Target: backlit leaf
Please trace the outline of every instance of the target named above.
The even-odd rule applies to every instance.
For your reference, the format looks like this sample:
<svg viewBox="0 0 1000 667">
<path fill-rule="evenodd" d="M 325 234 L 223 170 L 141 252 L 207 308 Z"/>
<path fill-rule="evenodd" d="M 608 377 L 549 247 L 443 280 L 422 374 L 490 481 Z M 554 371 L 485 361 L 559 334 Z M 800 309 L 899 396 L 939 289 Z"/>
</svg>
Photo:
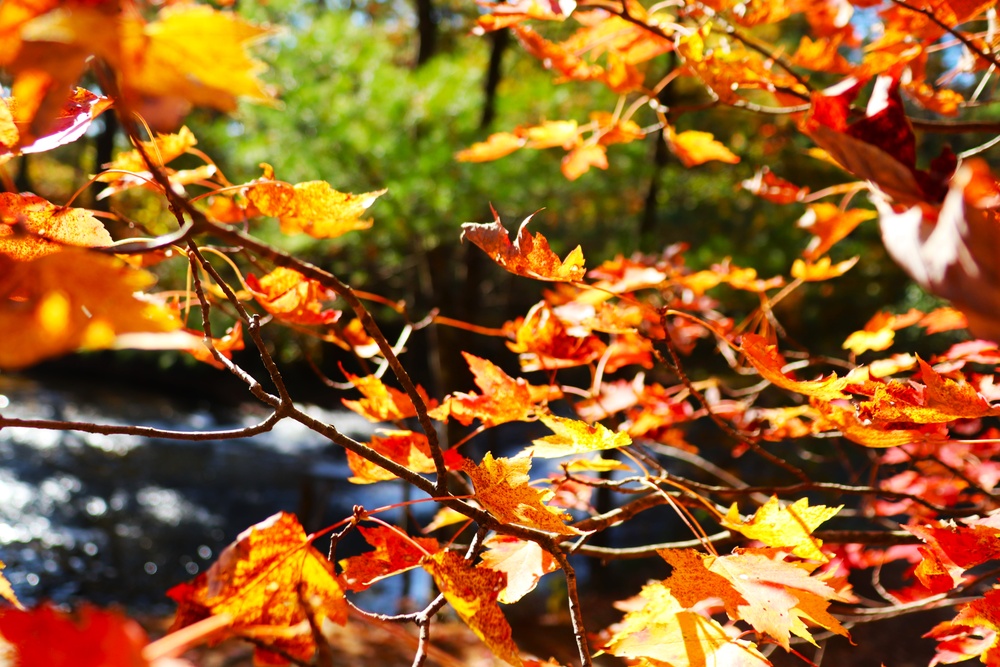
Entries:
<svg viewBox="0 0 1000 667">
<path fill-rule="evenodd" d="M 632 441 L 626 432 L 614 432 L 599 423 L 589 424 L 583 421 L 550 415 L 541 415 L 540 420 L 555 433 L 549 436 L 533 440 L 532 445 L 524 450 L 522 454 L 543 458 L 553 458 L 609 449 L 616 449 L 630 445 Z"/>
<path fill-rule="evenodd" d="M 461 162 L 483 162 L 495 160 L 510 154 L 526 145 L 526 138 L 507 132 L 499 132 L 491 135 L 483 142 L 477 142 L 469 148 L 456 153 L 455 159 Z"/>
<path fill-rule="evenodd" d="M 174 331 L 182 325 L 173 312 L 138 293 L 154 283 L 153 275 L 137 270 L 110 256 L 79 250 L 66 249 L 25 262 L 0 261 L 0 330 L 5 331 L 5 343 L 0 348 L 0 368 L 9 369 L 23 368 L 42 360 L 80 349 L 98 349 L 112 347 L 118 334 Z"/>
<path fill-rule="evenodd" d="M 607 153 L 605 144 L 587 144 L 573 149 L 562 159 L 561 169 L 564 176 L 569 180 L 575 180 L 594 167 L 604 170 L 608 169 Z"/>
<path fill-rule="evenodd" d="M 209 616 L 227 614 L 232 617 L 230 634 L 251 633 L 267 645 L 303 661 L 311 660 L 316 648 L 313 633 L 307 621 L 307 614 L 312 613 L 318 627 L 328 620 L 343 626 L 347 619 L 348 608 L 331 563 L 309 543 L 302 527 L 293 515 L 281 512 L 246 530 L 220 554 L 219 558 L 208 570 L 192 580 L 169 589 L 168 595 L 179 604 L 172 629 L 179 629 Z M 257 646 L 255 659 L 262 664 L 288 664 L 275 653 Z"/>
<path fill-rule="evenodd" d="M 506 585 L 499 594 L 498 601 L 504 604 L 511 604 L 519 600 L 534 589 L 542 576 L 559 569 L 559 565 L 551 555 L 535 543 L 505 535 L 493 535 L 484 541 L 485 550 L 481 556 L 481 566 L 505 573 L 506 577 Z"/>
<path fill-rule="evenodd" d="M 406 467 L 412 472 L 421 473 L 434 473 L 436 469 L 430 450 L 429 442 L 424 434 L 406 430 L 379 431 L 373 435 L 368 445 L 374 451 Z M 346 453 L 348 464 L 353 474 L 349 479 L 352 483 L 364 484 L 397 479 L 396 475 L 349 449 Z M 464 461 L 456 449 L 444 451 L 446 467 L 450 470 L 461 469 Z"/>
<path fill-rule="evenodd" d="M 374 422 L 394 422 L 416 416 L 416 408 L 406 393 L 402 391 L 386 385 L 376 376 L 357 377 L 349 373 L 345 373 L 348 380 L 363 394 L 364 398 L 356 401 L 342 398 L 343 405 Z M 431 401 L 422 388 L 418 386 L 417 390 L 430 409 L 436 405 Z"/>
<path fill-rule="evenodd" d="M 329 325 L 339 320 L 342 311 L 323 308 L 323 303 L 338 298 L 334 292 L 324 287 L 317 281 L 307 278 L 293 269 L 279 267 L 259 279 L 252 274 L 248 274 L 246 279 L 247 285 L 256 300 L 265 310 L 284 322 L 306 326 L 321 325 Z"/>
<path fill-rule="evenodd" d="M 0 596 L 11 604 L 20 609 L 24 608 L 18 599 L 8 579 L 0 572 Z M 7 566 L 0 560 L 0 570 L 3 570 Z"/>
<path fill-rule="evenodd" d="M 507 230 L 503 226 L 498 215 L 494 211 L 495 219 L 493 223 L 466 223 L 462 225 L 462 239 L 468 239 L 483 250 L 497 263 L 511 273 L 542 280 L 559 281 L 580 281 L 585 274 L 584 261 L 581 249 L 577 247 L 563 260 L 553 253 L 545 237 L 540 233 L 533 235 L 525 229 L 532 216 L 527 217 L 519 228 L 515 242 L 511 243 Z"/>
<path fill-rule="evenodd" d="M 340 581 L 348 591 L 364 591 L 379 580 L 421 565 L 421 561 L 429 554 L 437 553 L 440 549 L 438 541 L 432 538 L 406 537 L 399 530 L 384 526 L 367 527 L 359 526 L 358 530 L 367 542 L 376 550 L 338 561 L 341 570 Z"/>
<path fill-rule="evenodd" d="M 812 532 L 821 524 L 834 516 L 844 506 L 830 507 L 822 505 L 809 506 L 807 499 L 803 498 L 790 505 L 782 506 L 777 497 L 772 496 L 767 503 L 758 508 L 754 515 L 745 522 L 739 515 L 737 504 L 733 503 L 727 515 L 721 522 L 723 526 L 771 546 L 790 549 L 793 554 L 800 557 L 825 562 L 830 559 L 820 550 L 822 541 L 812 536 Z"/>
<path fill-rule="evenodd" d="M 558 534 L 578 534 L 576 530 L 565 524 L 570 515 L 543 504 L 552 494 L 531 487 L 528 472 L 532 463 L 529 458 L 495 458 L 487 451 L 482 463 L 478 466 L 468 460 L 462 469 L 472 480 L 477 501 L 500 521 L 523 525 Z"/>
<path fill-rule="evenodd" d="M 566 368 L 588 364 L 597 361 L 605 353 L 606 345 L 595 335 L 576 336 L 570 334 L 547 303 L 543 301 L 533 306 L 525 318 L 509 324 L 514 340 L 507 343 L 507 348 L 520 355 L 521 369 L 525 371 Z"/>
<path fill-rule="evenodd" d="M 822 281 L 841 276 L 853 267 L 861 257 L 856 256 L 850 259 L 833 265 L 829 257 L 822 257 L 816 262 L 804 263 L 800 258 L 794 261 L 791 271 L 792 277 L 806 281 Z"/>
<path fill-rule="evenodd" d="M 451 551 L 441 551 L 424 560 L 423 567 L 431 574 L 444 597 L 462 619 L 489 648 L 495 656 L 516 667 L 523 665 L 517 648 L 512 639 L 512 630 L 497 603 L 498 597 L 506 584 L 506 575 L 486 567 L 474 567 L 460 555 Z"/>
<path fill-rule="evenodd" d="M 101 222 L 85 209 L 57 206 L 33 194 L 4 193 L 0 193 L 0 255 L 23 261 L 55 252 L 66 245 L 85 247 L 103 247 L 111 244 L 112 239 Z"/>
<path fill-rule="evenodd" d="M 311 181 L 293 185 L 274 180 L 273 168 L 265 164 L 263 177 L 249 185 L 246 191 L 247 199 L 264 215 L 279 218 L 282 232 L 288 234 L 305 233 L 316 238 L 336 238 L 348 232 L 372 227 L 372 220 L 359 218 L 386 190 L 375 191 L 362 194 L 350 194 L 337 191 L 324 181 Z"/>
<path fill-rule="evenodd" d="M 692 130 L 676 133 L 671 128 L 669 134 L 670 146 L 681 162 L 686 168 L 699 165 L 709 161 L 719 161 L 732 164 L 738 163 L 741 159 L 733 153 L 723 144 L 715 140 L 712 133 Z"/>
<path fill-rule="evenodd" d="M 781 370 L 785 362 L 778 352 L 776 345 L 769 345 L 764 338 L 755 334 L 744 334 L 742 338 L 741 351 L 762 377 L 779 387 L 824 400 L 830 400 L 849 397 L 844 390 L 853 383 L 850 377 L 839 378 L 833 374 L 823 380 L 809 381 L 797 381 L 785 375 Z"/>
<path fill-rule="evenodd" d="M 831 247 L 851 233 L 860 223 L 876 217 L 876 213 L 870 210 L 862 209 L 849 209 L 845 211 L 834 205 L 822 202 L 809 205 L 808 209 L 797 222 L 798 227 L 805 229 L 814 235 L 803 254 L 807 260 L 814 261 L 823 256 Z"/>
</svg>

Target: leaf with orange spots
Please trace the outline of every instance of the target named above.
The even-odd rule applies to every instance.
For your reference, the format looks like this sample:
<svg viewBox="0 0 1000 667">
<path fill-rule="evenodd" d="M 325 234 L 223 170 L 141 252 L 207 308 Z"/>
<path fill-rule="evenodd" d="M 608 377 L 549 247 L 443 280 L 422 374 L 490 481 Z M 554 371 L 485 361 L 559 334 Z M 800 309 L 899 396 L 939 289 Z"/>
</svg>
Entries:
<svg viewBox="0 0 1000 667">
<path fill-rule="evenodd" d="M 416 473 L 432 473 L 437 471 L 432 457 L 428 440 L 424 434 L 407 430 L 385 430 L 373 435 L 367 447 Z M 397 479 L 396 475 L 349 449 L 347 455 L 348 464 L 353 474 L 349 481 L 356 484 L 366 484 Z M 457 470 L 462 468 L 464 460 L 456 449 L 444 451 L 445 465 L 450 470 Z"/>
<path fill-rule="evenodd" d="M 279 267 L 259 279 L 249 273 L 246 280 L 247 286 L 257 301 L 265 310 L 284 322 L 305 326 L 329 325 L 339 320 L 342 311 L 323 308 L 322 303 L 338 298 L 334 292 L 324 287 L 317 281 L 307 278 L 293 269 Z"/>
<path fill-rule="evenodd" d="M 531 459 L 524 457 L 510 459 L 502 457 L 496 459 L 488 452 L 479 466 L 467 460 L 462 470 L 473 480 L 476 500 L 501 522 L 518 524 L 562 535 L 579 534 L 576 530 L 566 524 L 569 515 L 544 504 L 552 495 L 552 491 L 544 492 L 530 486 L 529 472 L 531 465 Z"/>
<path fill-rule="evenodd" d="M 365 590 L 377 581 L 420 566 L 422 559 L 431 554 L 437 553 L 441 548 L 437 540 L 432 538 L 407 537 L 400 530 L 385 526 L 376 526 L 371 528 L 359 526 L 358 530 L 367 542 L 375 548 L 375 552 L 368 552 L 338 561 L 341 570 L 340 581 L 347 590 L 355 592 Z"/>
<path fill-rule="evenodd" d="M 557 388 L 552 392 L 548 386 L 532 386 L 521 378 L 512 378 L 490 361 L 462 352 L 464 357 L 482 394 L 468 393 L 456 393 L 447 397 L 430 416 L 442 420 L 452 417 L 464 425 L 470 425 L 474 419 L 480 419 L 486 428 L 509 422 L 528 420 L 534 416 L 536 401 L 557 400 L 561 395 Z"/>
<path fill-rule="evenodd" d="M 511 604 L 519 600 L 534 589 L 542 576 L 559 569 L 559 565 L 551 555 L 535 543 L 506 535 L 493 535 L 484 541 L 485 550 L 481 557 L 483 566 L 506 574 L 506 586 L 499 592 L 498 601 L 504 604 Z"/>
<path fill-rule="evenodd" d="M 761 541 L 769 546 L 787 548 L 795 555 L 804 558 L 825 562 L 830 558 L 821 551 L 822 541 L 812 536 L 812 532 L 821 524 L 833 517 L 844 506 L 830 507 L 822 505 L 809 506 L 807 499 L 803 498 L 790 505 L 782 506 L 776 496 L 772 496 L 765 504 L 758 508 L 752 517 L 744 521 L 739 514 L 737 504 L 733 503 L 728 513 L 720 523 L 725 527 L 738 532 L 749 538 Z"/>
<path fill-rule="evenodd" d="M 103 247 L 112 244 L 112 239 L 101 222 L 85 209 L 57 206 L 36 195 L 7 193 L 0 193 L 0 255 L 23 261 L 58 251 L 64 246 Z"/>
<path fill-rule="evenodd" d="M 455 159 L 461 162 L 483 162 L 495 160 L 510 154 L 526 145 L 526 139 L 521 136 L 507 132 L 501 132 L 490 135 L 485 141 L 475 143 L 469 148 L 456 152 Z"/>
<path fill-rule="evenodd" d="M 599 423 L 589 424 L 583 421 L 550 415 L 541 415 L 540 420 L 555 433 L 549 436 L 533 440 L 533 444 L 524 450 L 521 454 L 544 458 L 554 458 L 610 449 L 618 449 L 630 445 L 632 441 L 628 434 L 622 431 L 616 432 Z"/>
<path fill-rule="evenodd" d="M 342 625 L 347 621 L 348 608 L 332 564 L 310 542 L 295 516 L 282 511 L 247 529 L 221 553 L 217 561 L 204 573 L 169 590 L 168 595 L 179 604 L 172 631 L 209 617 L 227 614 L 232 618 L 227 634 L 231 636 L 249 635 L 259 642 L 255 652 L 257 664 L 288 664 L 275 650 L 301 661 L 310 661 L 316 650 L 315 638 L 307 618 L 310 614 L 318 628 L 327 620 Z"/>
<path fill-rule="evenodd" d="M 792 634 L 816 644 L 805 621 L 847 637 L 847 631 L 827 610 L 830 600 L 846 601 L 850 599 L 846 594 L 836 590 L 820 576 L 809 576 L 817 565 L 784 561 L 786 554 L 772 549 L 738 549 L 733 554 L 721 556 L 703 555 L 691 550 L 661 550 L 657 552 L 674 567 L 669 577 L 662 582 L 681 603 L 690 606 L 707 596 L 721 598 L 730 619 L 746 621 L 759 633 L 770 637 L 788 650 Z"/>
<path fill-rule="evenodd" d="M 410 399 L 405 392 L 386 385 L 375 375 L 360 377 L 344 372 L 347 378 L 365 397 L 356 401 L 342 398 L 342 403 L 350 409 L 373 422 L 395 422 L 416 416 L 416 409 Z M 429 408 L 434 408 L 437 403 L 429 398 L 423 388 L 418 386 L 417 392 Z"/>
<path fill-rule="evenodd" d="M 359 217 L 387 190 L 374 191 L 362 194 L 351 194 L 339 192 L 323 181 L 311 181 L 293 185 L 275 180 L 271 165 L 263 164 L 264 175 L 246 188 L 246 197 L 262 215 L 278 218 L 284 234 L 305 233 L 315 238 L 325 239 L 338 237 L 348 232 L 370 228 L 373 221 Z"/>
<path fill-rule="evenodd" d="M 715 140 L 712 133 L 692 130 L 676 133 L 671 126 L 667 135 L 670 147 L 684 166 L 689 168 L 710 161 L 720 161 L 725 163 L 736 164 L 741 160 L 723 144 Z"/>
<path fill-rule="evenodd" d="M 141 293 L 156 281 L 148 272 L 135 269 L 115 257 L 77 249 L 69 248 L 24 262 L 0 259 L 0 331 L 4 331 L 4 344 L 0 346 L 0 369 L 20 369 L 48 358 L 81 349 L 100 349 L 113 347 L 119 334 L 174 331 L 182 325 L 172 311 Z"/>
<path fill-rule="evenodd" d="M 149 664 L 143 656 L 143 650 L 148 644 L 147 635 L 139 624 L 116 611 L 107 611 L 85 605 L 73 612 L 62 611 L 47 603 L 30 610 L 6 608 L 0 609 L 0 635 L 3 639 L 4 664 L 30 667 L 145 667 Z"/>
<path fill-rule="evenodd" d="M 495 220 L 491 223 L 466 223 L 462 225 L 462 239 L 468 239 L 483 250 L 498 264 L 511 273 L 540 280 L 557 281 L 580 281 L 585 274 L 583 254 L 579 246 L 569 253 L 565 260 L 561 260 L 550 248 L 548 242 L 541 233 L 533 235 L 527 231 L 526 226 L 531 220 L 531 216 L 526 217 L 519 228 L 515 242 L 511 243 L 507 230 L 503 227 L 498 214 L 494 211 Z"/>
<path fill-rule="evenodd" d="M 497 603 L 498 597 L 506 584 L 506 577 L 503 573 L 481 566 L 474 567 L 460 555 L 451 551 L 441 551 L 424 560 L 423 567 L 430 573 L 442 594 L 459 616 L 489 648 L 495 656 L 516 667 L 522 666 L 518 650 L 512 639 L 512 630 Z"/>
<path fill-rule="evenodd" d="M 564 157 L 561 163 L 561 171 L 568 180 L 575 180 L 594 167 L 604 170 L 608 169 L 607 152 L 605 144 L 587 144 L 573 149 Z"/>
</svg>

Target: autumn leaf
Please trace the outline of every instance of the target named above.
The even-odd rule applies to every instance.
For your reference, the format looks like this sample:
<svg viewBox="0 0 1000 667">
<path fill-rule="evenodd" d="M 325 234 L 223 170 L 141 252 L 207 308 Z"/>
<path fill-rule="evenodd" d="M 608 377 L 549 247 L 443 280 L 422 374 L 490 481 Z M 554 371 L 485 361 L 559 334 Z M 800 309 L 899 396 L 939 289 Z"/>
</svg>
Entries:
<svg viewBox="0 0 1000 667">
<path fill-rule="evenodd" d="M 577 179 L 593 167 L 604 170 L 608 169 L 607 153 L 605 144 L 586 144 L 572 149 L 563 159 L 561 163 L 561 171 L 568 180 L 572 181 Z"/>
<path fill-rule="evenodd" d="M 577 121 L 546 121 L 540 125 L 527 127 L 519 132 L 527 141 L 527 148 L 542 149 L 556 147 L 562 147 L 570 149 L 576 146 L 579 140 L 579 131 Z"/>
<path fill-rule="evenodd" d="M 355 592 L 365 590 L 377 581 L 394 575 L 421 565 L 421 561 L 429 555 L 439 552 L 441 548 L 437 540 L 432 538 L 406 537 L 400 530 L 381 525 L 369 528 L 360 525 L 358 529 L 367 543 L 376 548 L 374 552 L 369 552 L 343 559 L 337 562 L 341 569 L 340 581 L 347 590 Z"/>
<path fill-rule="evenodd" d="M 799 259 L 794 261 L 791 271 L 792 278 L 800 279 L 807 282 L 822 281 L 841 276 L 853 267 L 859 261 L 860 255 L 847 260 L 833 265 L 829 257 L 822 257 L 816 263 L 811 262 L 807 263 Z"/>
<path fill-rule="evenodd" d="M 880 425 L 862 421 L 856 413 L 854 406 L 845 407 L 832 402 L 814 401 L 814 404 L 822 414 L 822 419 L 815 425 L 819 432 L 826 429 L 839 431 L 845 438 L 863 446 L 874 448 L 884 448 L 900 446 L 933 438 L 914 429 L 898 428 L 890 428 Z"/>
<path fill-rule="evenodd" d="M 638 596 L 637 608 L 628 612 L 621 622 L 609 628 L 613 633 L 602 650 L 612 655 L 631 660 L 644 660 L 638 664 L 658 665 L 725 665 L 735 667 L 764 667 L 771 664 L 758 651 L 755 644 L 732 636 L 723 626 L 713 619 L 686 608 L 674 597 L 672 589 L 660 581 L 643 586 Z"/>
<path fill-rule="evenodd" d="M 112 347 L 118 334 L 174 331 L 182 325 L 171 310 L 142 295 L 141 291 L 151 286 L 155 280 L 151 274 L 131 267 L 111 256 L 80 250 L 67 249 L 24 262 L 8 262 L 0 273 L 0 330 L 5 332 L 5 344 L 0 347 L 0 368 L 9 369 L 23 368 L 42 360 L 80 349 L 98 349 Z"/>
<path fill-rule="evenodd" d="M 559 569 L 559 565 L 551 555 L 535 543 L 506 535 L 493 535 L 484 541 L 485 550 L 481 556 L 481 566 L 506 574 L 506 584 L 498 596 L 498 602 L 505 604 L 511 604 L 519 600 L 534 589 L 542 576 Z"/>
<path fill-rule="evenodd" d="M 284 234 L 304 233 L 319 239 L 335 238 L 351 231 L 371 228 L 371 219 L 364 220 L 359 217 L 387 190 L 375 191 L 357 195 L 339 192 L 323 181 L 312 181 L 291 185 L 274 179 L 273 167 L 263 163 L 264 175 L 246 188 L 246 197 L 261 214 L 278 218 Z"/>
<path fill-rule="evenodd" d="M 187 126 L 183 126 L 176 133 L 166 134 L 158 134 L 153 140 L 141 142 L 142 151 L 149 156 L 156 166 L 162 167 L 188 152 L 192 148 L 198 144 L 195 136 Z M 138 173 L 144 172 L 148 173 L 148 166 L 138 148 L 125 152 L 119 153 L 112 162 L 102 165 L 106 169 L 110 169 Z M 96 180 L 104 182 L 112 182 L 120 178 L 120 174 L 99 174 Z"/>
<path fill-rule="evenodd" d="M 236 636 L 249 633 L 264 644 L 302 661 L 309 661 L 315 652 L 315 640 L 306 616 L 312 614 L 316 625 L 321 627 L 326 620 L 342 625 L 347 621 L 348 607 L 331 563 L 310 544 L 303 529 L 294 515 L 280 512 L 246 530 L 220 554 L 219 559 L 206 571 L 193 580 L 174 587 L 166 593 L 179 604 L 172 631 L 213 615 L 229 614 L 232 618 L 230 633 Z M 254 660 L 264 664 L 288 664 L 277 654 L 258 645 Z"/>
<path fill-rule="evenodd" d="M 851 233 L 861 222 L 877 217 L 876 212 L 868 209 L 849 209 L 845 211 L 832 204 L 822 202 L 812 204 L 797 222 L 797 226 L 808 231 L 814 235 L 803 254 L 807 260 L 815 261 L 828 252 L 831 247 Z"/>
<path fill-rule="evenodd" d="M 66 246 L 93 247 L 103 247 L 112 244 L 112 239 L 101 222 L 85 209 L 57 206 L 36 195 L 8 193 L 0 193 L 0 255 L 23 261 L 55 252 Z"/>
<path fill-rule="evenodd" d="M 508 422 L 526 420 L 534 416 L 536 401 L 556 400 L 562 393 L 545 386 L 533 386 L 521 378 L 514 379 L 490 361 L 462 351 L 462 353 L 482 394 L 468 393 L 456 393 L 447 397 L 438 408 L 431 412 L 432 417 L 438 419 L 454 418 L 462 424 L 468 425 L 478 418 L 487 428 Z"/>
<path fill-rule="evenodd" d="M 762 377 L 779 387 L 824 400 L 831 400 L 850 397 L 845 391 L 847 387 L 858 382 L 850 376 L 839 378 L 834 374 L 822 380 L 808 381 L 797 381 L 785 375 L 781 370 L 785 362 L 778 352 L 776 345 L 769 345 L 763 337 L 750 333 L 742 335 L 741 350 Z"/>
<path fill-rule="evenodd" d="M 1 572 L 0 574 L 0 596 L 19 609 L 24 609 L 23 605 L 19 601 L 8 579 Z M 1 571 L 7 566 L 0 560 L 0 571 Z"/>
<path fill-rule="evenodd" d="M 367 445 L 371 449 L 416 473 L 436 473 L 436 467 L 431 455 L 429 442 L 424 434 L 406 430 L 392 430 L 376 433 Z M 348 464 L 353 474 L 349 481 L 356 484 L 366 484 L 397 479 L 396 475 L 349 449 L 346 453 Z M 454 448 L 444 452 L 445 465 L 448 470 L 460 470 L 465 460 Z"/>
<path fill-rule="evenodd" d="M 972 518 L 964 520 L 960 523 L 946 523 L 935 521 L 928 524 L 907 524 L 904 529 L 920 538 L 928 547 L 921 550 L 924 558 L 915 570 L 915 575 L 932 593 L 946 593 L 962 583 L 962 572 L 988 561 L 1000 558 L 1000 528 L 995 526 L 995 520 L 990 517 L 985 520 Z"/>
<path fill-rule="evenodd" d="M 558 534 L 570 535 L 579 532 L 565 524 L 570 515 L 543 504 L 553 493 L 540 491 L 531 486 L 528 474 L 531 464 L 530 458 L 495 458 L 488 451 L 479 466 L 468 460 L 462 469 L 472 480 L 477 501 L 501 522 L 518 524 Z"/>
<path fill-rule="evenodd" d="M 145 667 L 149 664 L 143 656 L 142 650 L 148 643 L 147 635 L 139 624 L 118 612 L 101 610 L 91 606 L 82 606 L 74 612 L 63 612 L 48 603 L 31 610 L 6 608 L 0 609 L 0 633 L 2 637 L 4 664 L 28 667 Z"/>
<path fill-rule="evenodd" d="M 524 137 L 508 132 L 500 132 L 490 135 L 485 141 L 475 143 L 469 148 L 460 151 L 455 154 L 455 160 L 462 162 L 483 162 L 495 160 L 510 154 L 526 145 L 527 141 Z"/>
<path fill-rule="evenodd" d="M 601 450 L 616 449 L 630 445 L 632 441 L 626 432 L 614 432 L 599 423 L 589 424 L 579 420 L 560 417 L 553 415 L 540 415 L 539 420 L 553 431 L 555 434 L 533 440 L 533 444 L 524 450 L 521 455 L 545 458 L 555 458 Z"/>
<path fill-rule="evenodd" d="M 556 281 L 581 281 L 585 273 L 584 260 L 581 249 L 577 247 L 562 261 L 551 250 L 545 237 L 540 233 L 533 236 L 526 228 L 532 216 L 528 216 L 519 227 L 515 242 L 511 243 L 507 231 L 503 226 L 498 215 L 494 209 L 494 223 L 463 223 L 461 239 L 468 239 L 483 250 L 498 264 L 508 271 L 517 275 L 543 280 Z"/>
<path fill-rule="evenodd" d="M 869 320 L 861 331 L 853 332 L 842 345 L 843 349 L 851 350 L 855 354 L 860 354 L 869 350 L 881 351 L 890 348 L 895 338 L 895 331 L 918 323 L 924 314 L 914 308 L 906 313 L 898 315 L 882 312 L 878 313 Z"/>
<path fill-rule="evenodd" d="M 667 135 L 672 149 L 684 166 L 689 168 L 710 161 L 719 161 L 732 164 L 737 164 L 741 160 L 723 144 L 715 140 L 712 134 L 708 132 L 690 130 L 676 133 L 671 126 Z"/>
<path fill-rule="evenodd" d="M 342 403 L 350 409 L 373 422 L 395 422 L 416 416 L 416 409 L 409 397 L 405 392 L 386 385 L 375 375 L 360 377 L 345 372 L 346 377 L 365 397 L 356 401 L 342 398 Z M 417 392 L 429 408 L 434 408 L 437 404 L 429 398 L 423 388 L 418 386 Z"/>
<path fill-rule="evenodd" d="M 0 165 L 18 153 L 24 154 L 41 153 L 77 140 L 85 134 L 95 119 L 112 105 L 112 100 L 81 88 L 77 88 L 48 122 L 44 135 L 36 137 L 26 136 L 32 140 L 24 144 L 10 107 L 17 108 L 17 100 L 12 98 L 0 103 Z"/>
<path fill-rule="evenodd" d="M 242 334 L 242 322 L 236 322 L 225 334 L 222 338 L 211 338 L 212 346 L 226 358 L 231 359 L 233 351 L 244 350 L 244 342 Z M 218 361 L 205 344 L 204 339 L 195 345 L 187 348 L 185 350 L 198 360 L 224 370 L 224 365 Z M 200 332 L 190 331 L 194 336 Z"/>
<path fill-rule="evenodd" d="M 524 319 L 508 324 L 514 340 L 508 342 L 507 347 L 512 351 L 519 354 L 522 371 L 566 368 L 588 364 L 599 360 L 606 350 L 606 344 L 594 335 L 572 335 L 561 322 L 547 303 L 543 301 L 532 307 Z"/>
<path fill-rule="evenodd" d="M 246 280 L 247 286 L 257 301 L 265 310 L 284 322 L 306 326 L 330 325 L 339 320 L 342 311 L 323 308 L 322 303 L 338 298 L 335 292 L 324 287 L 317 281 L 308 278 L 293 269 L 279 267 L 259 279 L 252 274 L 248 274 Z"/>
<path fill-rule="evenodd" d="M 759 168 L 754 177 L 741 182 L 740 187 L 759 197 L 778 204 L 786 204 L 803 200 L 810 192 L 809 187 L 800 187 L 776 175 L 766 166 Z"/>
<path fill-rule="evenodd" d="M 984 665 L 991 667 L 1000 663 L 1000 589 L 994 587 L 985 593 L 984 597 L 964 605 L 954 620 L 940 623 L 923 636 L 935 638 L 939 641 L 936 662 L 958 662 L 978 656 Z"/>
<path fill-rule="evenodd" d="M 844 506 L 830 507 L 822 505 L 809 506 L 807 499 L 803 498 L 790 505 L 782 506 L 776 496 L 772 496 L 765 504 L 758 508 L 753 516 L 745 522 L 739 515 L 737 504 L 733 503 L 728 513 L 720 523 L 725 527 L 774 547 L 790 548 L 792 553 L 797 556 L 822 562 L 829 562 L 829 557 L 821 551 L 822 541 L 812 536 L 812 532 L 821 524 L 835 515 Z"/>
</svg>

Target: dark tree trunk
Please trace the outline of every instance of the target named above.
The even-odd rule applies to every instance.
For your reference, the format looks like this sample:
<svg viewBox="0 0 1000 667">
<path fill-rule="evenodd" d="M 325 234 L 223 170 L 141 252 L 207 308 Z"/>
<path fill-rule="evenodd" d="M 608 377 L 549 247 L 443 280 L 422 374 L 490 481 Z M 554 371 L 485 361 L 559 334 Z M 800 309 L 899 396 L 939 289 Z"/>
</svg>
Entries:
<svg viewBox="0 0 1000 667">
<path fill-rule="evenodd" d="M 438 26 L 432 0 L 415 0 L 417 16 L 418 50 L 415 66 L 419 67 L 426 63 L 436 52 L 438 36 Z"/>
<path fill-rule="evenodd" d="M 100 171 L 104 164 L 110 163 L 113 158 L 115 140 L 119 127 L 117 116 L 110 111 L 102 115 L 103 129 L 95 138 L 96 158 L 95 173 Z M 96 196 L 106 185 L 101 183 L 94 183 L 92 190 L 94 197 L 94 208 L 101 210 L 108 210 L 109 200 L 97 200 Z"/>
<path fill-rule="evenodd" d="M 644 238 L 655 230 L 658 216 L 658 198 L 662 173 L 669 161 L 670 156 L 666 143 L 666 127 L 656 132 L 653 160 L 653 168 L 645 200 L 639 231 L 640 238 Z M 673 81 L 660 91 L 658 98 L 659 103 L 668 109 L 666 113 L 667 121 L 670 121 L 670 107 L 677 101 Z M 667 67 L 668 73 L 676 67 L 677 62 L 676 53 L 670 52 Z"/>
<path fill-rule="evenodd" d="M 491 33 L 491 53 L 484 88 L 484 101 L 480 124 L 480 129 L 487 129 L 492 123 L 496 114 L 496 104 L 497 90 L 502 77 L 502 63 L 503 55 L 510 41 L 510 32 L 508 28 Z"/>
</svg>

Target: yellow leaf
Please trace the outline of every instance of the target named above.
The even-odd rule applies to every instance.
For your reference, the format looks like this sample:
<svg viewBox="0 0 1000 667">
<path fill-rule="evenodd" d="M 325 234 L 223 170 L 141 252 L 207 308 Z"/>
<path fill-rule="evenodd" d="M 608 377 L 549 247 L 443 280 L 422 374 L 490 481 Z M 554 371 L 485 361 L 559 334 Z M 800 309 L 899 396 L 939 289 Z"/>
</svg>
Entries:
<svg viewBox="0 0 1000 667">
<path fill-rule="evenodd" d="M 152 274 L 131 267 L 116 258 L 81 250 L 67 249 L 24 262 L 5 261 L 0 272 L 0 330 L 4 331 L 4 345 L 0 346 L 0 368 L 9 369 L 23 368 L 44 359 L 80 349 L 111 347 L 117 334 L 172 331 L 182 326 L 172 311 L 137 293 L 154 283 Z"/>
<path fill-rule="evenodd" d="M 791 548 L 793 554 L 802 558 L 828 562 L 829 558 L 821 551 L 822 541 L 812 536 L 813 530 L 838 512 L 844 506 L 828 507 L 823 505 L 809 506 L 807 498 L 800 499 L 791 505 L 782 507 L 776 496 L 760 507 L 748 521 L 742 520 L 739 514 L 737 504 L 733 504 L 727 515 L 721 523 L 725 527 L 774 547 Z"/>
<path fill-rule="evenodd" d="M 473 144 L 470 148 L 456 152 L 455 159 L 462 162 L 482 162 L 491 161 L 506 156 L 524 146 L 526 142 L 524 138 L 508 132 L 501 132 L 490 135 L 486 141 Z"/>
<path fill-rule="evenodd" d="M 512 638 L 512 630 L 497 603 L 499 593 L 505 586 L 507 575 L 485 567 L 473 567 L 460 555 L 451 551 L 441 551 L 424 560 L 423 566 L 433 577 L 442 594 L 462 619 L 484 642 L 497 657 L 516 667 L 523 664 Z"/>
<path fill-rule="evenodd" d="M 709 161 L 719 161 L 732 164 L 738 163 L 741 159 L 733 153 L 723 144 L 715 140 L 711 133 L 691 130 L 675 134 L 671 127 L 669 133 L 670 145 L 680 161 L 687 167 L 697 166 Z"/>
<path fill-rule="evenodd" d="M 620 448 L 630 445 L 632 441 L 627 432 L 614 432 L 598 422 L 592 425 L 579 420 L 543 415 L 539 419 L 556 434 L 533 440 L 533 445 L 525 449 L 521 454 L 545 458 L 554 458 L 595 451 Z"/>
<path fill-rule="evenodd" d="M 796 259 L 791 270 L 792 277 L 808 282 L 813 281 L 823 281 L 832 278 L 841 276 L 856 264 L 861 256 L 856 256 L 851 259 L 832 265 L 830 257 L 822 257 L 816 262 L 805 262 L 800 259 Z"/>
</svg>

